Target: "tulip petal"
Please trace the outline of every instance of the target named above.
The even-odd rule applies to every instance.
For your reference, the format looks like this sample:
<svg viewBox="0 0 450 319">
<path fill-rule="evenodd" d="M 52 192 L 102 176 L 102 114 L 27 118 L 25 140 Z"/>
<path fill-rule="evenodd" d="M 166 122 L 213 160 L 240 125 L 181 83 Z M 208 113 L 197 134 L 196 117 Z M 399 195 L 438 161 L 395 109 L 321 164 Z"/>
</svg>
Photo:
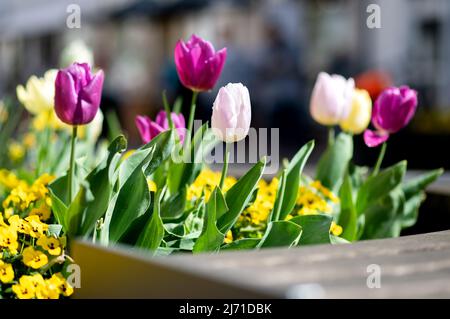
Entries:
<svg viewBox="0 0 450 319">
<path fill-rule="evenodd" d="M 368 147 L 373 148 L 378 146 L 387 141 L 389 137 L 389 134 L 380 134 L 379 132 L 370 130 L 366 130 L 364 133 L 364 139 L 365 143 Z"/>
<path fill-rule="evenodd" d="M 142 140 L 145 144 L 149 142 L 151 139 L 150 130 L 149 128 L 151 120 L 146 116 L 137 116 L 135 120 L 135 123 L 137 127 L 140 134 Z"/>
<path fill-rule="evenodd" d="M 58 72 L 57 77 L 55 81 L 55 111 L 57 115 L 64 123 L 69 124 L 73 124 L 72 120 L 77 104 L 78 95 L 77 94 L 73 77 L 66 71 L 63 70 Z"/>
</svg>

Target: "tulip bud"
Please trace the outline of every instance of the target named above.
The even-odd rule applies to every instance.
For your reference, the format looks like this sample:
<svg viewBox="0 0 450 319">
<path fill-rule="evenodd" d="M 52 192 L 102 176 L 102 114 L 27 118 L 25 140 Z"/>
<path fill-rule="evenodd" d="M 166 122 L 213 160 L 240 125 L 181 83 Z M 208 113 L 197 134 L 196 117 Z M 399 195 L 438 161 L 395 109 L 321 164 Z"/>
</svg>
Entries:
<svg viewBox="0 0 450 319">
<path fill-rule="evenodd" d="M 175 48 L 175 61 L 177 72 L 182 83 L 185 87 L 198 92 L 211 90 L 215 85 L 222 71 L 226 58 L 226 47 L 216 52 L 214 48 L 210 42 L 204 40 L 196 35 L 192 35 L 189 41 L 185 42 L 181 40 L 178 41 Z"/>
<path fill-rule="evenodd" d="M 230 83 L 220 89 L 213 105 L 213 110 L 211 124 L 213 131 L 217 138 L 228 143 L 240 141 L 246 137 L 250 128 L 251 116 L 251 106 L 248 88 L 240 83 Z"/>
<path fill-rule="evenodd" d="M 137 116 L 135 121 L 141 137 L 143 143 L 148 143 L 159 134 L 169 129 L 169 125 L 167 115 L 165 111 L 160 111 L 156 118 L 153 122 L 149 117 L 145 116 Z M 171 115 L 172 121 L 177 132 L 179 136 L 181 143 L 183 143 L 186 133 L 185 120 L 183 115 L 172 112 Z"/>
<path fill-rule="evenodd" d="M 364 137 L 366 145 L 370 147 L 375 147 L 386 141 L 390 134 L 398 132 L 409 123 L 414 115 L 417 108 L 418 102 L 417 92 L 411 89 L 407 86 L 387 88 L 377 99 L 374 105 L 372 117 L 372 123 L 377 130 L 376 131 L 366 130 Z"/>
<path fill-rule="evenodd" d="M 312 94 L 310 106 L 310 112 L 315 121 L 323 125 L 329 126 L 338 124 L 339 122 L 347 117 L 350 111 L 354 88 L 354 80 L 351 78 L 347 80 L 343 77 L 339 75 L 331 75 L 321 72 L 318 76 Z"/>
<path fill-rule="evenodd" d="M 353 96 L 351 107 L 349 115 L 345 119 L 340 122 L 341 129 L 347 132 L 355 134 L 361 134 L 368 126 L 370 122 L 372 109 L 372 101 L 369 94 L 366 90 L 355 89 Z"/>
<path fill-rule="evenodd" d="M 57 115 L 64 123 L 72 125 L 83 125 L 92 121 L 97 113 L 100 105 L 102 91 L 104 79 L 104 74 L 101 70 L 94 75 L 91 72 L 89 65 L 85 63 L 75 63 L 67 68 L 59 71 L 55 83 L 55 110 Z"/>
</svg>

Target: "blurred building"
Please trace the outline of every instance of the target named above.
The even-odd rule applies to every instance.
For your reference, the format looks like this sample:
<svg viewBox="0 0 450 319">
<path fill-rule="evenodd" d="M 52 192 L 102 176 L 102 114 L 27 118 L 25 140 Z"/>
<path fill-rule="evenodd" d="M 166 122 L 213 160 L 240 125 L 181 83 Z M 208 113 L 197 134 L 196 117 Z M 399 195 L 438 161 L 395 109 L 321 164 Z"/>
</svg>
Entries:
<svg viewBox="0 0 450 319">
<path fill-rule="evenodd" d="M 311 121 L 308 110 L 309 96 L 317 73 L 323 70 L 353 77 L 367 70 L 380 70 L 388 74 L 396 85 L 407 83 L 420 91 L 421 109 L 430 111 L 418 115 L 419 120 L 398 137 L 399 157 L 404 158 L 410 136 L 419 137 L 432 153 L 437 147 L 432 141 L 447 143 L 450 124 L 442 114 L 450 113 L 450 3 L 446 0 L 423 1 L 419 0 L 314 0 L 95 0 L 0 0 L 0 94 L 14 94 L 16 83 L 22 83 L 32 74 L 41 74 L 48 68 L 57 67 L 61 50 L 74 39 L 83 39 L 95 52 L 95 64 L 106 71 L 105 97 L 102 108 L 113 108 L 119 112 L 123 126 L 135 140 L 134 116 L 139 113 L 154 114 L 161 106 L 161 90 L 166 89 L 171 100 L 180 95 L 190 99 L 189 92 L 183 89 L 178 81 L 173 62 L 173 49 L 177 40 L 195 33 L 208 39 L 218 48 L 227 46 L 229 55 L 220 85 L 230 82 L 242 82 L 250 88 L 253 108 L 253 124 L 258 127 L 281 127 L 282 150 L 288 155 L 304 142 L 319 135 L 325 137 L 325 130 Z M 66 26 L 67 7 L 74 2 L 81 7 L 81 29 L 71 29 Z M 368 17 L 367 6 L 374 3 L 381 7 L 381 29 L 368 29 L 366 22 Z M 204 119 L 209 119 L 216 91 L 201 95 L 198 115 Z M 410 154 L 414 166 L 435 165 L 448 165 L 443 157 L 432 163 L 416 154 Z M 369 163 L 374 155 L 368 151 L 359 160 Z M 390 161 L 397 158 L 395 151 Z M 356 147 L 363 147 L 360 140 Z"/>
</svg>

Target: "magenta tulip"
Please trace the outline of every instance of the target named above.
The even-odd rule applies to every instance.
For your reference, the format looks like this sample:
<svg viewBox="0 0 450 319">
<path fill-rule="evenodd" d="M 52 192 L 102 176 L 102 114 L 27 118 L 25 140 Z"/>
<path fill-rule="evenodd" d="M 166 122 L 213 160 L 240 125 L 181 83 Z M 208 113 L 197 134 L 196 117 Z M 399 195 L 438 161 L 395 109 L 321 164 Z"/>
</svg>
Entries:
<svg viewBox="0 0 450 319">
<path fill-rule="evenodd" d="M 147 116 L 137 116 L 135 121 L 141 137 L 143 143 L 148 143 L 159 134 L 169 129 L 169 124 L 167 116 L 165 111 L 160 111 L 157 115 L 155 121 L 153 121 Z M 185 124 L 185 120 L 182 114 L 177 114 L 173 112 L 171 114 L 172 121 L 182 143 L 183 143 L 185 137 L 186 131 Z"/>
<path fill-rule="evenodd" d="M 390 135 L 397 132 L 406 126 L 412 119 L 416 111 L 418 103 L 417 92 L 411 89 L 407 86 L 387 88 L 377 99 L 374 105 L 372 117 L 372 123 L 376 130 L 377 131 L 366 130 L 364 134 L 364 139 L 367 146 L 371 147 L 375 147 L 387 141 Z"/>
<path fill-rule="evenodd" d="M 88 64 L 84 63 L 75 63 L 68 67 L 58 72 L 55 83 L 55 111 L 60 120 L 69 125 L 81 125 L 90 123 L 94 118 L 98 111 L 100 103 L 104 79 L 104 74 L 102 70 L 93 75 Z"/>
<path fill-rule="evenodd" d="M 180 80 L 184 86 L 196 92 L 207 91 L 212 89 L 215 85 L 222 71 L 227 56 L 226 47 L 216 52 L 212 44 L 193 34 L 189 40 L 190 41 L 185 42 L 181 40 L 178 41 L 175 48 L 175 59 L 176 67 Z"/>
</svg>

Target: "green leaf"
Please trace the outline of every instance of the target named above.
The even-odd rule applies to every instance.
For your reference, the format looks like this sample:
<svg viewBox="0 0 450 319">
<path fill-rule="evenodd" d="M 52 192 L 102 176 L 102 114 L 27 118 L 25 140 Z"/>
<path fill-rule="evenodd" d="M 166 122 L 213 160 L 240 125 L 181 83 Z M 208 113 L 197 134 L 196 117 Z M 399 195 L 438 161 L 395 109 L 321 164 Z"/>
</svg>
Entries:
<svg viewBox="0 0 450 319">
<path fill-rule="evenodd" d="M 364 231 L 360 239 L 376 239 L 396 237 L 400 235 L 403 211 L 405 206 L 405 197 L 401 187 L 398 187 L 393 190 L 385 197 L 367 208 L 364 214 L 365 218 L 365 224 Z"/>
<path fill-rule="evenodd" d="M 280 218 L 280 213 L 283 202 L 284 195 L 286 187 L 286 170 L 284 170 L 280 178 L 280 180 L 277 191 L 276 198 L 273 208 L 270 214 L 269 221 L 275 221 L 282 220 L 284 219 Z"/>
<path fill-rule="evenodd" d="M 237 240 L 225 245 L 221 248 L 221 251 L 226 250 L 247 250 L 256 248 L 260 240 L 261 239 L 251 238 L 245 238 L 243 239 Z"/>
<path fill-rule="evenodd" d="M 67 227 L 65 230 L 67 235 L 71 236 L 78 235 L 82 217 L 88 206 L 91 201 L 95 200 L 91 192 L 87 183 L 83 183 L 80 188 L 77 194 L 72 202 L 69 206 L 65 218 L 65 222 Z"/>
<path fill-rule="evenodd" d="M 263 237 L 258 244 L 256 248 L 282 247 L 289 247 L 297 245 L 302 234 L 302 227 L 297 224 L 290 221 L 275 221 L 269 223 L 267 227 L 266 231 Z"/>
<path fill-rule="evenodd" d="M 352 185 L 352 183 L 349 175 L 347 174 L 344 179 L 343 183 L 340 190 L 340 211 L 339 220 L 338 224 L 343 227 L 343 233 L 339 236 L 351 242 L 357 239 L 357 230 L 358 232 L 357 223 L 357 215 L 354 203 Z"/>
<path fill-rule="evenodd" d="M 279 218 L 279 220 L 284 220 L 286 216 L 290 214 L 293 209 L 295 205 L 298 194 L 298 189 L 300 185 L 300 182 L 303 169 L 311 153 L 314 148 L 314 141 L 310 141 L 302 147 L 290 162 L 287 168 L 286 173 L 286 185 L 282 202 Z"/>
<path fill-rule="evenodd" d="M 350 242 L 343 238 L 337 236 L 331 235 L 330 234 L 330 238 L 331 244 L 335 245 L 340 244 L 350 244 Z"/>
<path fill-rule="evenodd" d="M 152 154 L 151 160 L 145 170 L 145 175 L 148 176 L 154 172 L 160 165 L 169 158 L 173 150 L 175 143 L 175 134 L 178 134 L 173 130 L 169 130 L 164 132 L 163 132 L 158 135 L 147 144 L 141 147 L 141 149 L 154 149 L 153 156 Z"/>
<path fill-rule="evenodd" d="M 414 196 L 419 192 L 423 191 L 428 185 L 432 183 L 444 173 L 444 169 L 438 169 L 426 173 L 404 182 L 402 187 L 406 197 L 407 198 Z"/>
<path fill-rule="evenodd" d="M 161 199 L 165 192 L 165 188 L 160 190 L 155 197 L 155 201 L 153 207 L 153 212 L 143 231 L 139 237 L 137 241 L 136 246 L 148 249 L 155 252 L 160 245 L 164 237 L 164 228 L 162 220 L 160 216 L 160 203 Z"/>
<path fill-rule="evenodd" d="M 405 228 L 413 226 L 417 221 L 420 206 L 425 199 L 426 197 L 424 193 L 425 192 L 420 192 L 408 198 L 405 202 L 404 208 L 403 215 L 401 219 L 401 224 L 402 228 Z"/>
<path fill-rule="evenodd" d="M 216 187 L 212 193 L 206 206 L 206 211 L 204 219 L 203 228 L 202 232 L 200 236 L 196 241 L 193 250 L 194 253 L 207 252 L 217 252 L 222 244 L 224 240 L 225 235 L 219 231 L 217 227 L 216 220 L 217 201 L 218 193 L 220 189 Z"/>
<path fill-rule="evenodd" d="M 183 187 L 182 189 L 175 194 L 171 196 L 166 200 L 162 202 L 161 207 L 161 216 L 163 220 L 171 220 L 180 218 L 184 213 L 186 202 L 186 197 L 187 187 Z"/>
<path fill-rule="evenodd" d="M 335 192 L 338 190 L 341 184 L 349 163 L 353 155 L 353 137 L 345 133 L 340 133 L 333 144 L 329 146 L 320 159 L 318 165 L 316 179 L 331 190 Z"/>
<path fill-rule="evenodd" d="M 369 177 L 359 190 L 356 203 L 356 210 L 358 215 L 363 214 L 368 207 L 385 197 L 401 183 L 406 171 L 406 161 L 403 161 L 384 170 L 377 175 L 372 177 Z"/>
<path fill-rule="evenodd" d="M 308 215 L 293 217 L 290 221 L 302 227 L 303 232 L 298 245 L 306 245 L 321 244 L 330 243 L 330 227 L 333 219 L 332 216 L 323 214 L 319 214 L 315 215 Z"/>
<path fill-rule="evenodd" d="M 62 225 L 58 224 L 49 224 L 48 231 L 49 235 L 52 236 L 60 236 L 60 234 L 62 230 Z"/>
<path fill-rule="evenodd" d="M 82 223 L 79 235 L 86 235 L 92 232 L 98 219 L 102 217 L 106 212 L 116 179 L 116 169 L 120 159 L 121 153 L 125 150 L 127 145 L 126 140 L 123 136 L 119 136 L 108 146 L 108 152 L 105 159 L 88 175 L 86 179 L 89 184 L 94 200 L 89 204 L 85 213 L 83 216 Z"/>
<path fill-rule="evenodd" d="M 252 197 L 253 192 L 264 171 L 266 160 L 264 158 L 256 164 L 243 176 L 237 182 L 232 188 L 228 190 L 225 197 L 228 208 L 228 212 L 222 215 L 218 220 L 218 228 L 222 233 L 226 234 L 234 224 L 243 210 L 245 208 Z"/>
</svg>

